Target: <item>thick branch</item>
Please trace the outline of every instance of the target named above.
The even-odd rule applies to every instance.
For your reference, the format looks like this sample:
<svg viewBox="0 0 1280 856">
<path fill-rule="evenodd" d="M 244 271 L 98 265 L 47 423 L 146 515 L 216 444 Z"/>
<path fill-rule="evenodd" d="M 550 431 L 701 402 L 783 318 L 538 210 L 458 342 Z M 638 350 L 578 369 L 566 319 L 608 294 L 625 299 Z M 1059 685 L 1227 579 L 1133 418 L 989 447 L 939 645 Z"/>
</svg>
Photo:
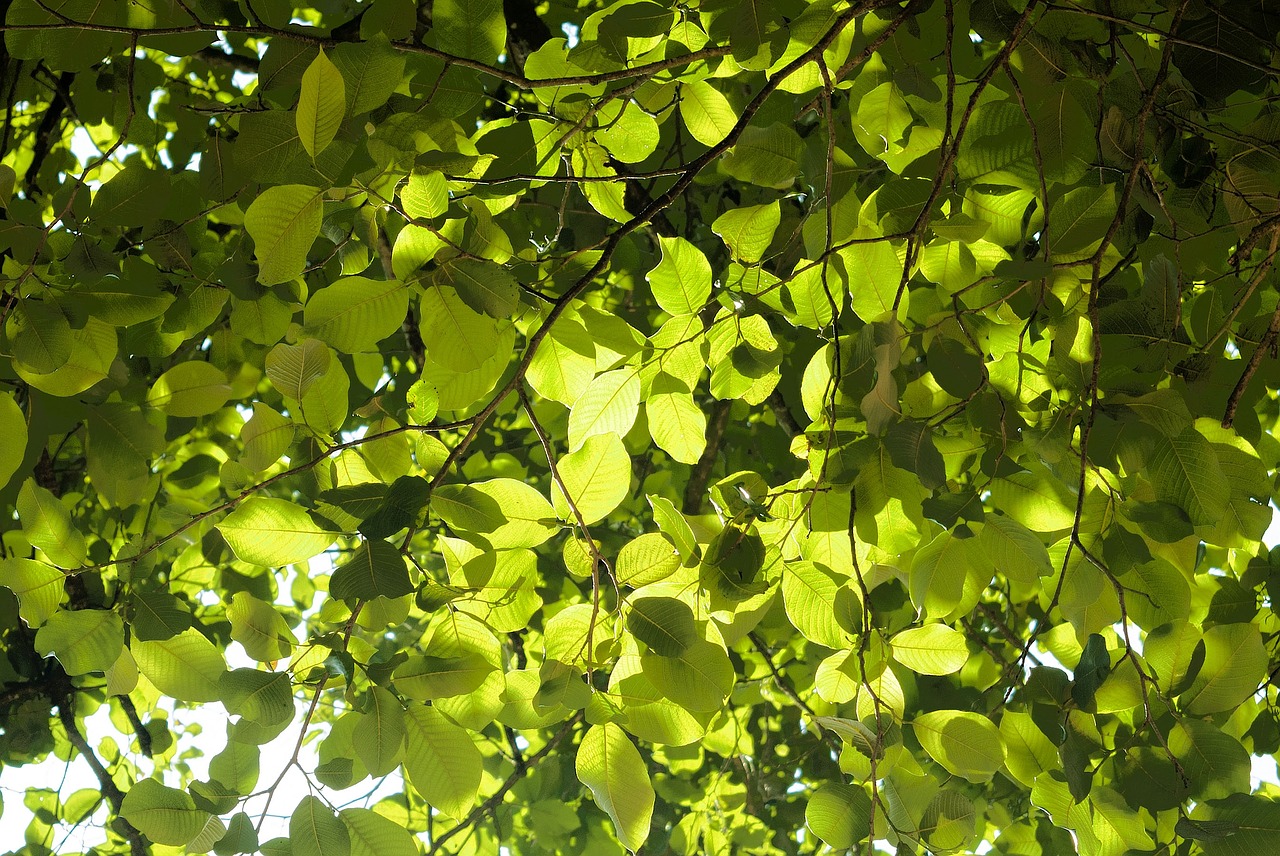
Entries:
<svg viewBox="0 0 1280 856">
<path fill-rule="evenodd" d="M 110 805 L 117 818 L 115 826 L 130 844 L 130 852 L 135 856 L 146 856 L 149 851 L 145 838 L 134 826 L 120 816 L 124 795 L 112 778 L 110 773 L 102 763 L 88 743 L 76 720 L 73 705 L 73 698 L 69 686 L 64 688 L 58 700 L 58 715 L 70 742 L 89 764 L 99 784 L 99 789 Z"/>
</svg>

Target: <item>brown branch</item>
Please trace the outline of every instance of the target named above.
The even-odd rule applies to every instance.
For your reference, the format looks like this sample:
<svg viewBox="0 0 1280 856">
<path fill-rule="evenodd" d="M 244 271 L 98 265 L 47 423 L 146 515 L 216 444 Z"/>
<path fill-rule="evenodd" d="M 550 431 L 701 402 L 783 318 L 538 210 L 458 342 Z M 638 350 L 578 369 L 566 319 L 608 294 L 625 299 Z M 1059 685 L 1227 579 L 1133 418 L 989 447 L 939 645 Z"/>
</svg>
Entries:
<svg viewBox="0 0 1280 856">
<path fill-rule="evenodd" d="M 139 830 L 120 816 L 124 795 L 91 747 L 79 727 L 74 713 L 72 689 L 68 680 L 57 697 L 58 715 L 70 742 L 89 764 L 97 779 L 101 793 L 108 801 L 117 819 L 114 826 L 129 843 L 132 856 L 147 856 L 149 849 L 145 839 Z"/>
<path fill-rule="evenodd" d="M 1225 428 L 1231 428 L 1241 400 L 1260 365 L 1263 358 L 1271 349 L 1280 330 L 1280 306 L 1276 307 L 1266 332 L 1251 355 L 1250 359 L 1228 399 L 1221 424 Z"/>
<path fill-rule="evenodd" d="M 140 749 L 143 755 L 149 758 L 153 757 L 152 736 L 142 721 L 130 696 L 122 694 L 119 698 L 119 702 L 137 737 Z"/>
</svg>

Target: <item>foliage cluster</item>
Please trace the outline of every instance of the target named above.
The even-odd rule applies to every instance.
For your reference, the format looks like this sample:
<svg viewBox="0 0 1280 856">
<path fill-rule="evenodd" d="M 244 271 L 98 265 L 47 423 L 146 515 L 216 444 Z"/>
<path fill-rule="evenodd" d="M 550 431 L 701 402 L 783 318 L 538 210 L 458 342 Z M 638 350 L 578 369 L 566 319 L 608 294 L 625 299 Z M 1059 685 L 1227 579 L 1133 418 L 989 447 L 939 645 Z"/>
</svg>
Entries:
<svg viewBox="0 0 1280 856">
<path fill-rule="evenodd" d="M 986 842 L 1001 856 L 1233 856 L 1271 851 L 1280 828 L 1278 791 L 1250 785 L 1250 757 L 1279 750 L 1280 558 L 1263 545 L 1276 489 L 1280 125 L 1275 4 L 1200 0 L 550 0 L 326 0 L 304 9 L 284 0 L 4 0 L 0 153 L 0 761 L 6 768 L 64 758 L 93 769 L 97 790 L 29 792 L 25 856 L 49 854 L 67 825 L 110 812 L 99 853 L 364 854 L 707 853 L 968 852 Z M 334 792 L 390 778 L 400 792 L 364 808 L 335 803 Z M 226 734 L 182 729 L 181 707 L 226 710 Z M 310 740 L 309 794 L 276 792 Z M 91 744 L 84 719 L 105 707 L 119 735 Z M 285 813 L 290 836 L 259 841 L 263 817 Z M 293 752 L 290 766 L 259 764 L 274 740 Z"/>
</svg>

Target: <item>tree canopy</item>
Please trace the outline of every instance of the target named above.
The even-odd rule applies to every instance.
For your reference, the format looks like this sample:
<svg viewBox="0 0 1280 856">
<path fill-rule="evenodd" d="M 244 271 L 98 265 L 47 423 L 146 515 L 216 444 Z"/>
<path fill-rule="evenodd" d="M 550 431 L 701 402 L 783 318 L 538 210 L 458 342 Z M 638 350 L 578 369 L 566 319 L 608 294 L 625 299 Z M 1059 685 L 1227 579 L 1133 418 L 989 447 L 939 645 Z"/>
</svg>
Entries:
<svg viewBox="0 0 1280 856">
<path fill-rule="evenodd" d="M 101 823 L 93 853 L 342 856 L 857 852 L 1229 856 L 1270 852 L 1280 831 L 1280 788 L 1251 780 L 1251 758 L 1280 750 L 1279 554 L 1265 544 L 1277 482 L 1280 195 L 1280 8 L 1225 0 L 368 0 L 174 0 L 3 0 L 0 253 L 0 765 L 69 763 L 92 774 L 95 788 L 7 794 L 5 811 L 29 813 L 23 856 L 50 854 L 75 824 Z M 103 713 L 114 736 L 93 740 L 85 720 Z M 280 787 L 298 765 L 308 787 Z"/>
</svg>

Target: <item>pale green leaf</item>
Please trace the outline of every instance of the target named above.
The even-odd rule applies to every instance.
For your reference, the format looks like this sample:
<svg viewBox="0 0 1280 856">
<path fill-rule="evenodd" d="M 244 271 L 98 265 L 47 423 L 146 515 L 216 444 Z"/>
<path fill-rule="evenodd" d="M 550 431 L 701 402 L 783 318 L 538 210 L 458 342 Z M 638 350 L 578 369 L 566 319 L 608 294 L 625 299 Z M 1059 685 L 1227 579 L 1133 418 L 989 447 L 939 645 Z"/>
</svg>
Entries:
<svg viewBox="0 0 1280 856">
<path fill-rule="evenodd" d="M 805 812 L 806 826 L 819 838 L 836 851 L 846 851 L 869 836 L 872 813 L 871 800 L 861 785 L 837 782 L 830 782 L 820 786 L 810 797 Z"/>
<path fill-rule="evenodd" d="M 679 107 L 681 117 L 690 135 L 703 145 L 712 146 L 722 141 L 734 127 L 737 121 L 737 114 L 721 92 L 705 81 L 697 80 L 681 85 Z"/>
<path fill-rule="evenodd" d="M 404 714 L 404 768 L 409 781 L 428 803 L 451 817 L 462 818 L 474 804 L 483 773 L 482 757 L 471 736 L 432 707 L 412 704 Z"/>
<path fill-rule="evenodd" d="M 305 561 L 327 549 L 336 540 L 336 535 L 321 529 L 302 507 L 283 499 L 255 496 L 248 499 L 218 524 L 218 528 L 239 559 L 252 564 L 276 567 Z"/>
<path fill-rule="evenodd" d="M 1179 698 L 1182 705 L 1190 714 L 1201 715 L 1232 709 L 1249 698 L 1264 681 L 1267 675 L 1269 661 L 1260 633 L 1255 625 L 1239 623 L 1214 626 L 1204 632 L 1205 653 L 1204 664 L 1190 686 Z"/>
<path fill-rule="evenodd" d="M 568 424 L 569 451 L 577 451 L 589 437 L 611 432 L 621 437 L 626 435 L 633 425 L 639 409 L 641 382 L 637 372 L 628 368 L 621 368 L 597 376 L 572 406 Z"/>
<path fill-rule="evenodd" d="M 52 614 L 35 635 L 34 649 L 43 656 L 55 655 L 66 673 L 73 676 L 108 670 L 123 650 L 124 628 L 121 618 L 112 611 L 97 609 L 81 609 L 73 611 L 59 610 Z"/>
<path fill-rule="evenodd" d="M 954 710 L 937 710 L 917 716 L 912 722 L 914 732 L 927 753 L 949 772 L 975 782 L 989 781 L 1004 763 L 1005 752 L 1000 733 L 990 720 L 976 713 Z"/>
<path fill-rule="evenodd" d="M 698 406 L 690 393 L 675 391 L 651 394 L 644 402 L 650 431 L 655 443 L 677 461 L 688 464 L 696 464 L 706 447 L 706 415 Z"/>
<path fill-rule="evenodd" d="M 556 512 L 563 519 L 576 523 L 579 514 L 583 523 L 590 525 L 602 519 L 615 509 L 630 493 L 631 479 L 631 459 L 617 434 L 605 433 L 590 436 L 578 450 L 560 458 L 556 465 L 560 480 L 553 484 L 552 497 Z"/>
<path fill-rule="evenodd" d="M 318 339 L 305 338 L 295 345 L 279 342 L 268 354 L 265 361 L 265 373 L 282 396 L 300 402 L 313 384 L 328 372 L 332 358 L 331 350 Z"/>
<path fill-rule="evenodd" d="M 410 833 L 404 826 L 370 809 L 352 807 L 341 809 L 338 815 L 348 830 L 351 850 L 349 856 L 417 856 L 418 850 Z"/>
<path fill-rule="evenodd" d="M 304 148 L 313 160 L 328 147 L 334 138 L 343 119 L 346 108 L 345 82 L 340 71 L 321 49 L 303 74 L 301 81 L 301 92 L 296 112 L 296 123 L 298 134 Z"/>
<path fill-rule="evenodd" d="M 185 792 L 166 787 L 158 780 L 147 778 L 136 782 L 125 795 L 120 811 L 121 816 L 156 844 L 174 846 L 182 846 L 187 844 L 203 831 L 210 816 L 208 812 L 198 810 L 192 797 Z"/>
<path fill-rule="evenodd" d="M 25 455 L 28 435 L 26 416 L 10 394 L 0 392 L 0 436 L 5 438 L 4 443 L 0 445 L 0 488 L 4 487 L 20 466 Z"/>
<path fill-rule="evenodd" d="M 348 829 L 318 797 L 308 795 L 303 797 L 294 810 L 289 822 L 289 838 L 293 856 L 349 856 L 351 848 Z"/>
<path fill-rule="evenodd" d="M 577 751 L 576 768 L 579 780 L 591 790 L 597 805 L 610 816 L 619 840 L 630 851 L 637 851 L 648 837 L 655 799 L 654 791 L 640 753 L 619 726 L 612 722 L 590 727 L 583 737 Z"/>
<path fill-rule="evenodd" d="M 52 563 L 62 568 L 75 568 L 84 564 L 87 553 L 86 541 L 80 529 L 76 527 L 66 506 L 48 490 L 37 485 L 33 478 L 27 478 L 19 491 L 16 504 L 19 521 L 26 536 L 33 545 L 43 551 Z"/>
<path fill-rule="evenodd" d="M 222 407 L 231 396 L 232 390 L 225 373 L 211 363 L 202 361 L 192 361 L 178 364 L 161 375 L 152 386 L 147 397 L 147 403 L 171 416 L 182 417 L 198 417 L 213 413 Z"/>
<path fill-rule="evenodd" d="M 648 273 L 647 278 L 655 299 L 664 310 L 675 316 L 697 313 L 703 306 L 711 294 L 712 276 L 711 267 L 701 250 L 682 238 L 659 237 L 662 255 L 658 264 Z"/>
<path fill-rule="evenodd" d="M 367 709 L 361 714 L 351 734 L 352 745 L 359 759 L 374 777 L 385 776 L 399 766 L 405 732 L 405 713 L 400 703 L 388 690 L 374 685 L 369 691 Z"/>
<path fill-rule="evenodd" d="M 892 637 L 891 642 L 894 659 L 911 670 L 924 675 L 946 675 L 960 670 L 970 656 L 963 633 L 942 624 L 928 624 L 922 627 L 904 630 Z"/>
<path fill-rule="evenodd" d="M 356 353 L 375 350 L 378 342 L 399 331 L 405 319 L 409 300 L 409 289 L 396 280 L 371 280 L 357 276 L 343 278 L 313 294 L 304 311 L 305 331 L 343 353 Z"/>
<path fill-rule="evenodd" d="M 189 628 L 180 634 L 169 639 L 148 641 L 132 641 L 131 650 L 139 670 L 161 692 L 183 701 L 194 702 L 216 701 L 220 699 L 220 681 L 227 668 L 223 653 L 195 628 Z"/>
<path fill-rule="evenodd" d="M 303 185 L 282 185 L 267 188 L 250 205 L 244 216 L 245 228 L 253 239 L 259 268 L 258 281 L 265 286 L 285 282 L 300 276 L 306 267 L 308 253 L 320 230 L 323 206 L 323 195 L 316 188 Z"/>
<path fill-rule="evenodd" d="M 18 597 L 20 615 L 29 627 L 39 627 L 55 613 L 66 597 L 65 586 L 66 576 L 62 571 L 47 564 L 24 558 L 0 558 L 0 584 L 8 588 Z"/>
<path fill-rule="evenodd" d="M 272 604 L 262 601 L 245 591 L 234 593 L 231 604 L 226 607 L 227 618 L 231 624 L 231 638 L 242 645 L 249 657 L 260 662 L 272 662 L 289 657 L 296 643 L 294 635 L 287 622 Z"/>
</svg>

